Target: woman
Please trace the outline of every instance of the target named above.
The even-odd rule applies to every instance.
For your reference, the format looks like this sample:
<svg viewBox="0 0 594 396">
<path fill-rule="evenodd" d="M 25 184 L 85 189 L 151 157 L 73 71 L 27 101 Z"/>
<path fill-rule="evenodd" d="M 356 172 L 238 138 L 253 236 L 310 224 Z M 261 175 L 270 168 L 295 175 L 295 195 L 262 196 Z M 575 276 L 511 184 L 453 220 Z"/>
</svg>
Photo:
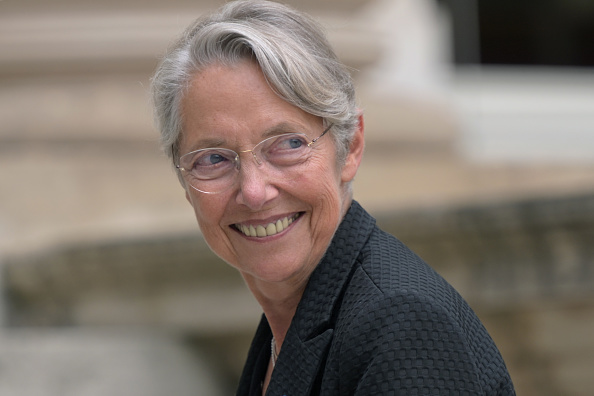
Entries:
<svg viewBox="0 0 594 396">
<path fill-rule="evenodd" d="M 356 107 L 353 84 L 346 68 L 337 59 L 318 25 L 305 15 L 277 3 L 262 1 L 235 1 L 190 26 L 165 57 L 155 75 L 153 83 L 156 117 L 165 149 L 173 161 L 205 239 L 212 250 L 241 273 L 264 313 L 251 347 L 237 395 L 267 395 L 515 394 L 500 353 L 471 309 L 445 281 L 396 239 L 376 228 L 373 218 L 352 200 L 351 183 L 361 162 L 364 145 L 363 117 Z"/>
</svg>

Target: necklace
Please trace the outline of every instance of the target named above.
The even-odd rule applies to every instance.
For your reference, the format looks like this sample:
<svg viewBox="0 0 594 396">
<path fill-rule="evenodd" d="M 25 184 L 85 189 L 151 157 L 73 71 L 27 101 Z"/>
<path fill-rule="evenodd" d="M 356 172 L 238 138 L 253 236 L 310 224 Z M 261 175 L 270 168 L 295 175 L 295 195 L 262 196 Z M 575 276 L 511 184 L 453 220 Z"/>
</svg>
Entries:
<svg viewBox="0 0 594 396">
<path fill-rule="evenodd" d="M 276 348 L 275 339 L 273 335 L 271 342 L 271 358 L 273 369 L 275 366 L 276 362 L 278 358 L 278 355 L 276 351 Z"/>
</svg>

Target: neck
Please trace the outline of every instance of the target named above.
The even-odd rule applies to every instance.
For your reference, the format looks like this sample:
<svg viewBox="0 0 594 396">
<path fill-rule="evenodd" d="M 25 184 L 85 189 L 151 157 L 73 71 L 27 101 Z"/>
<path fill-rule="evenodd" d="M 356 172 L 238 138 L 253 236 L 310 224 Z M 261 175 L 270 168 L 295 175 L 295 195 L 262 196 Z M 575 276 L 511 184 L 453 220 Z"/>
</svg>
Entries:
<svg viewBox="0 0 594 396">
<path fill-rule="evenodd" d="M 245 280 L 248 287 L 262 308 L 270 326 L 277 345 L 277 351 L 279 351 L 294 316 L 307 282 L 300 285 L 292 285 L 284 282 L 274 283 L 262 281 L 243 274 Z"/>
</svg>

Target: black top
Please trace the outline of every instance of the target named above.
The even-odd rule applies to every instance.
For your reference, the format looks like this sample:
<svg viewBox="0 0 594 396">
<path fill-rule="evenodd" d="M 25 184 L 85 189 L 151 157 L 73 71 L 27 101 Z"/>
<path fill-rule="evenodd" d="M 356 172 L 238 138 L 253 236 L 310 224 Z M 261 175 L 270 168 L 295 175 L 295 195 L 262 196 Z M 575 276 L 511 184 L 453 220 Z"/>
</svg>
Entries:
<svg viewBox="0 0 594 396">
<path fill-rule="evenodd" d="M 512 383 L 500 353 L 480 321 L 465 301 L 445 280 L 398 240 L 377 227 L 373 218 L 354 201 L 338 229 L 325 255 L 311 276 L 283 344 L 267 392 L 271 396 L 322 395 L 327 396 L 370 395 L 515 395 Z M 237 392 L 238 396 L 261 396 L 261 385 L 270 357 L 271 330 L 264 315 L 251 346 Z"/>
</svg>

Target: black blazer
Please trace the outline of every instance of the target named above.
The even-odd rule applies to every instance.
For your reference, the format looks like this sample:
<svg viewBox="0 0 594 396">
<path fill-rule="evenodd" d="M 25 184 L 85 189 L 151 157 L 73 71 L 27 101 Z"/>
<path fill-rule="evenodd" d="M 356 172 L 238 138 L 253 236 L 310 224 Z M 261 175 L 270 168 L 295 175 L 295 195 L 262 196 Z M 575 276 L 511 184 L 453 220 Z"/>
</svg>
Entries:
<svg viewBox="0 0 594 396">
<path fill-rule="evenodd" d="M 271 396 L 321 395 L 327 396 L 368 395 L 515 395 L 512 383 L 500 353 L 480 321 L 462 297 L 440 276 L 398 240 L 377 227 L 373 218 L 357 203 L 353 203 L 338 229 L 325 255 L 311 276 L 281 349 L 267 392 Z M 252 343 L 237 392 L 238 396 L 261 395 L 261 385 L 270 357 L 271 330 L 264 315 Z"/>
</svg>

